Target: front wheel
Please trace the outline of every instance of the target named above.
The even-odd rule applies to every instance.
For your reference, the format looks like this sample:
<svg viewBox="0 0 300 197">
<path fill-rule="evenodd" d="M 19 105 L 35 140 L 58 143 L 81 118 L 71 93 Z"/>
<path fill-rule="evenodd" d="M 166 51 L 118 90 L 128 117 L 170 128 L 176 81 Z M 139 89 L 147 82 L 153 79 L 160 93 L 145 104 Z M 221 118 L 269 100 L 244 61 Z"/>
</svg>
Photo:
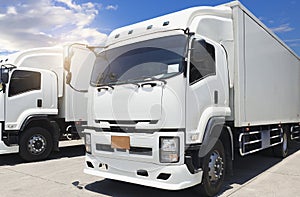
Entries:
<svg viewBox="0 0 300 197">
<path fill-rule="evenodd" d="M 203 173 L 203 177 L 202 182 L 198 187 L 199 190 L 203 195 L 208 196 L 215 196 L 220 190 L 223 184 L 225 176 L 226 162 L 224 147 L 221 141 L 219 139 L 212 149 L 203 159 L 203 167 L 202 165 Z"/>
<path fill-rule="evenodd" d="M 24 130 L 20 137 L 19 146 L 20 148 L 19 153 L 22 158 L 27 161 L 35 161 L 42 160 L 48 157 L 52 150 L 53 144 L 52 136 L 50 134 L 47 130 L 41 127 L 33 127 L 28 129 Z"/>
</svg>

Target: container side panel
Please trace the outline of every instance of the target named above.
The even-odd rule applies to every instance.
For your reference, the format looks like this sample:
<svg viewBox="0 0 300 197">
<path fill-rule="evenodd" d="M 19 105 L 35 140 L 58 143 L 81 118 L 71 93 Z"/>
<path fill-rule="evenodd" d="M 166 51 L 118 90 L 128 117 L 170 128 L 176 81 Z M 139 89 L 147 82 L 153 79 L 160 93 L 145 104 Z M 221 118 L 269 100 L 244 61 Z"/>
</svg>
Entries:
<svg viewBox="0 0 300 197">
<path fill-rule="evenodd" d="M 245 121 L 243 124 L 257 125 L 295 122 L 299 122 L 300 106 L 300 93 L 299 89 L 300 79 L 300 65 L 299 60 L 276 39 L 260 26 L 246 14 L 244 14 L 245 21 L 245 104 Z"/>
</svg>

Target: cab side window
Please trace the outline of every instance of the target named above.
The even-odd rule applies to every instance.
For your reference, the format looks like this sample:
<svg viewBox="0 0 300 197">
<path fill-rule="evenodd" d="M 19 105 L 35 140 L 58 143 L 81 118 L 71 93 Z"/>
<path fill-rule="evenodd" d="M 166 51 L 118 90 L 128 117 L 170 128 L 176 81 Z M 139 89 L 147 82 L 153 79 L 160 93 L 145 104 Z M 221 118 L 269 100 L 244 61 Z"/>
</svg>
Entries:
<svg viewBox="0 0 300 197">
<path fill-rule="evenodd" d="M 194 39 L 192 45 L 191 53 L 190 72 L 190 76 L 189 81 L 190 85 L 191 85 L 201 80 L 206 77 L 214 75 L 216 75 L 215 53 L 215 49 L 214 46 L 208 43 L 203 40 L 198 40 Z"/>
<path fill-rule="evenodd" d="M 13 72 L 10 83 L 8 96 L 10 97 L 21 94 L 27 92 L 35 90 L 40 90 L 41 88 L 41 75 L 39 72 L 27 71 L 18 70 Z"/>
</svg>

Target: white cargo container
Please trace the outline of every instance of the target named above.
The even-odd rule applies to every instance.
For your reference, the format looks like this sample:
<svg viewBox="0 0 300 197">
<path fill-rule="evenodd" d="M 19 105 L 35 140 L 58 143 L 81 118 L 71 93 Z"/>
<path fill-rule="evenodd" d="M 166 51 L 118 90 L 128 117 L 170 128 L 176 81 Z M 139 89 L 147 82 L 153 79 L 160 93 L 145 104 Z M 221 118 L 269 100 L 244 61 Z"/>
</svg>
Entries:
<svg viewBox="0 0 300 197">
<path fill-rule="evenodd" d="M 90 75 L 95 59 L 95 54 L 81 44 L 70 44 L 63 47 L 55 47 L 31 49 L 13 54 L 0 60 L 1 69 L 0 116 L 0 154 L 19 152 L 22 157 L 27 161 L 38 160 L 46 158 L 52 150 L 58 150 L 58 141 L 63 138 L 72 139 L 76 139 L 80 138 L 75 127 L 87 122 L 87 100 L 86 93 L 88 89 Z"/>
<path fill-rule="evenodd" d="M 91 79 L 89 112 L 91 116 L 88 122 L 89 127 L 85 129 L 86 137 L 86 173 L 99 176 L 163 189 L 174 190 L 182 189 L 199 184 L 199 188 L 205 195 L 212 196 L 217 194 L 221 187 L 225 176 L 231 170 L 234 157 L 234 149 L 238 148 L 242 156 L 267 148 L 272 147 L 275 155 L 282 157 L 287 156 L 289 138 L 294 139 L 299 138 L 300 107 L 300 58 L 242 5 L 237 1 L 230 3 L 214 7 L 195 7 L 118 29 L 112 32 L 107 41 L 105 50 L 98 54 Z"/>
</svg>

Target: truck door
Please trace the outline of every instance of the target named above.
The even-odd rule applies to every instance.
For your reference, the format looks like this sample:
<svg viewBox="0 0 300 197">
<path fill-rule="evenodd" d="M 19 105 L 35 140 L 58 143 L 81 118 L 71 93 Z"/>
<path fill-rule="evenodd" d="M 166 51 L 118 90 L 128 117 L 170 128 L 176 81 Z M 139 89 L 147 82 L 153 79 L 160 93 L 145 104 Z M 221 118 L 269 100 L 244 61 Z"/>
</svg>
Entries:
<svg viewBox="0 0 300 197">
<path fill-rule="evenodd" d="M 202 39 L 194 38 L 191 41 L 191 48 L 189 56 L 190 62 L 188 65 L 187 78 L 186 105 L 186 130 L 187 134 L 186 143 L 202 143 L 202 139 L 208 122 L 211 117 L 220 116 L 225 116 L 225 114 L 219 111 L 227 111 L 223 108 L 229 106 L 228 72 L 226 60 L 226 55 L 224 49 L 219 45 Z"/>
<path fill-rule="evenodd" d="M 7 88 L 6 99 L 6 109 L 5 113 L 6 129 L 19 129 L 21 122 L 19 122 L 27 118 L 31 114 L 34 109 L 38 108 L 39 103 L 38 99 L 43 97 L 41 89 L 41 73 L 39 72 L 23 70 L 14 70 L 11 76 L 10 82 Z"/>
</svg>

